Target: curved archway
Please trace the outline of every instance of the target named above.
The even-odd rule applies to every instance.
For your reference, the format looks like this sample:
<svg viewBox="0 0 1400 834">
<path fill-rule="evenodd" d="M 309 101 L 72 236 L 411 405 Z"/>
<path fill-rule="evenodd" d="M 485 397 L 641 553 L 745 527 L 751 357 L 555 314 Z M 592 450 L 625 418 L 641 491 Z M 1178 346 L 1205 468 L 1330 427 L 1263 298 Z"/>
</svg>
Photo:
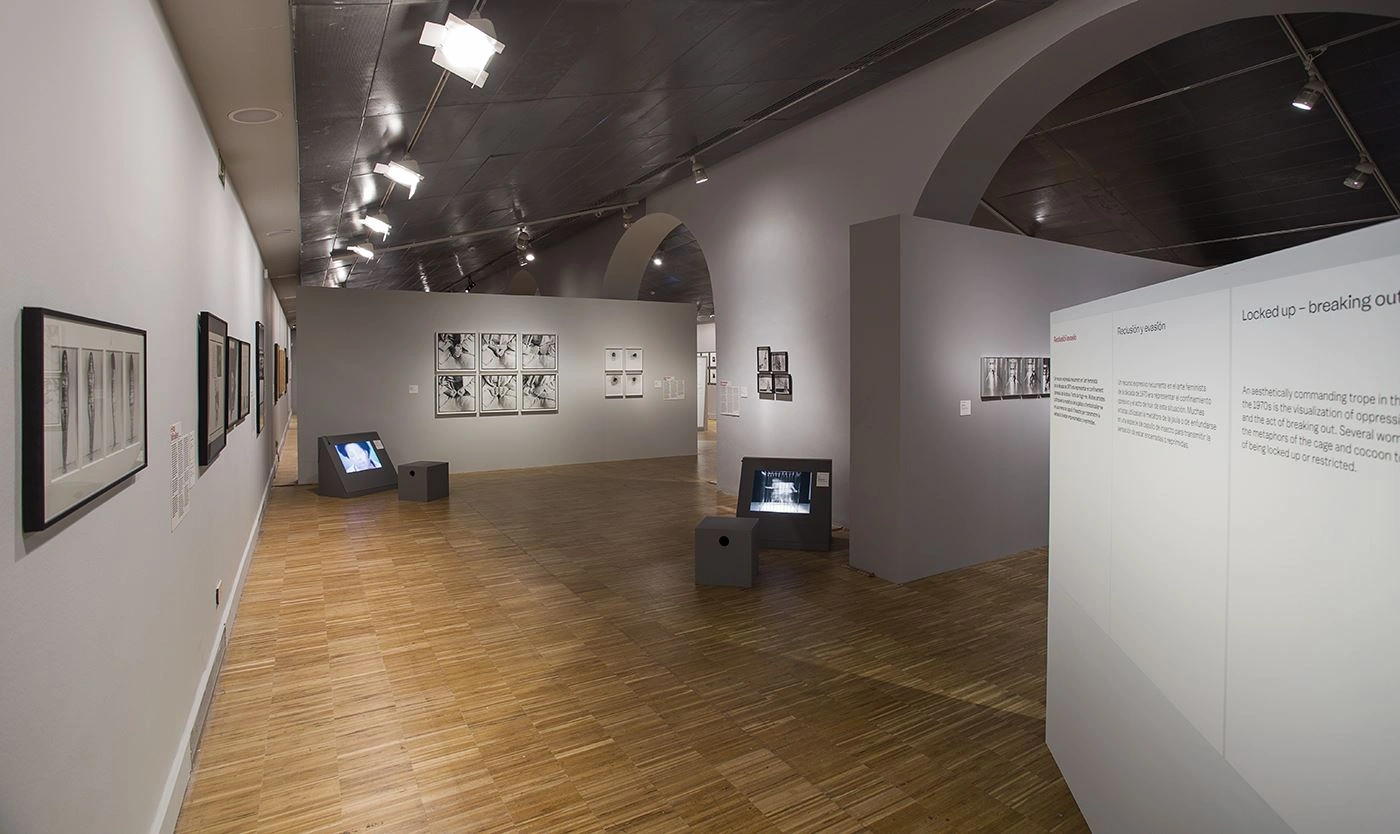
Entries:
<svg viewBox="0 0 1400 834">
<path fill-rule="evenodd" d="M 682 224 L 681 220 L 669 214 L 659 212 L 648 214 L 633 223 L 622 236 L 615 247 L 604 274 L 602 297 L 621 300 L 636 300 L 648 265 L 657 249 L 665 238 Z"/>
<path fill-rule="evenodd" d="M 1128 59 L 1175 38 L 1215 25 L 1251 17 L 1314 12 L 1337 12 L 1396 17 L 1395 0 L 1230 0 L 1133 0 L 1079 28 L 1042 50 L 1004 80 L 965 122 L 939 160 L 921 194 L 914 212 L 917 216 L 957 223 L 969 222 L 986 188 L 1018 142 L 1054 107 L 1090 81 Z"/>
</svg>

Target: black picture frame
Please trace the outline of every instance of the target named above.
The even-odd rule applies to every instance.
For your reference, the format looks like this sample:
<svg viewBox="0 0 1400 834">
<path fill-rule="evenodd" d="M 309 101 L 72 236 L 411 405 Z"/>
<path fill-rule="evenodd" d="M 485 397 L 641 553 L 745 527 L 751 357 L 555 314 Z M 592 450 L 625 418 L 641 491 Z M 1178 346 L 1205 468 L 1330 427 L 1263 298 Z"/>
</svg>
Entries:
<svg viewBox="0 0 1400 834">
<path fill-rule="evenodd" d="M 774 394 L 774 375 L 770 372 L 761 372 L 757 374 L 757 392 L 761 398 L 772 398 Z"/>
<path fill-rule="evenodd" d="M 201 313 L 199 320 L 198 365 L 199 370 L 198 397 L 199 465 L 210 466 L 226 446 L 227 438 L 226 408 L 224 398 L 226 394 L 226 356 L 227 322 L 206 311 Z"/>
<path fill-rule="evenodd" d="M 757 371 L 760 373 L 767 373 L 771 372 L 771 346 L 759 346 L 757 349 Z"/>
<path fill-rule="evenodd" d="M 239 354 L 238 359 L 239 367 L 238 406 L 240 422 L 248 417 L 252 409 L 251 397 L 253 385 L 252 374 L 252 347 L 248 342 L 239 340 Z"/>
<path fill-rule="evenodd" d="M 20 378 L 22 531 L 39 532 L 55 525 L 146 468 L 149 461 L 148 432 L 146 330 L 38 307 L 26 307 L 21 310 Z M 87 462 L 81 460 L 82 435 L 80 411 L 87 410 L 90 452 Z M 75 365 L 85 353 L 91 360 L 86 393 L 79 384 L 83 372 Z M 56 462 L 61 464 L 57 475 L 52 474 Z M 70 449 L 75 453 L 70 466 L 68 455 Z M 94 441 L 103 438 L 100 450 Z"/>
<path fill-rule="evenodd" d="M 774 387 L 774 396 L 779 399 L 791 399 L 793 391 L 791 375 L 786 373 L 773 373 Z"/>
<path fill-rule="evenodd" d="M 241 421 L 239 417 L 239 372 L 240 340 L 234 337 L 226 337 L 225 342 L 226 346 L 225 355 L 226 370 L 224 377 L 226 387 L 225 392 L 226 426 L 230 429 L 235 428 Z"/>
<path fill-rule="evenodd" d="M 261 322 L 257 322 L 255 328 L 255 356 L 256 368 L 254 385 L 255 391 L 254 395 L 256 416 L 255 424 L 257 436 L 261 434 L 265 427 L 264 410 L 265 360 L 265 325 Z"/>
<path fill-rule="evenodd" d="M 775 374 L 782 374 L 788 372 L 788 353 L 785 351 L 772 351 L 770 354 L 770 370 Z"/>
</svg>

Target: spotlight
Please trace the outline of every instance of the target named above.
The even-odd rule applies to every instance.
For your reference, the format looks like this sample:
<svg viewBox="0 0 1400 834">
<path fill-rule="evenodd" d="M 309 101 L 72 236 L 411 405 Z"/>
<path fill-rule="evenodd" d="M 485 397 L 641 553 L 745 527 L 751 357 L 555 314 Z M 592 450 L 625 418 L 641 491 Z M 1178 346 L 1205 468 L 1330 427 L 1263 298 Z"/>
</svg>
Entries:
<svg viewBox="0 0 1400 834">
<path fill-rule="evenodd" d="M 702 184 L 708 181 L 708 176 L 704 168 L 699 162 L 697 157 L 691 156 L 691 164 L 692 172 L 695 184 Z"/>
<path fill-rule="evenodd" d="M 369 241 L 356 241 L 347 245 L 348 250 L 358 255 L 367 261 L 372 260 L 375 256 L 374 248 Z"/>
<path fill-rule="evenodd" d="M 524 257 L 527 262 L 532 262 L 536 260 L 535 254 L 531 251 L 526 251 Z"/>
<path fill-rule="evenodd" d="M 522 224 L 518 230 L 516 245 L 518 261 L 519 265 L 523 267 L 536 260 L 536 256 L 530 247 L 531 236 L 526 227 Z"/>
<path fill-rule="evenodd" d="M 656 266 L 659 267 L 663 265 L 663 260 L 661 256 L 657 255 L 652 259 L 652 263 Z"/>
<path fill-rule="evenodd" d="M 1345 179 L 1343 184 L 1347 187 L 1354 190 L 1360 190 L 1364 188 L 1369 178 L 1377 173 L 1376 167 L 1371 161 L 1364 159 L 1356 165 L 1356 169 Z"/>
<path fill-rule="evenodd" d="M 433 63 L 460 77 L 479 88 L 483 87 L 488 75 L 485 68 L 493 56 L 504 51 L 504 44 L 496 40 L 494 25 L 475 10 L 466 21 L 450 14 L 444 24 L 425 22 L 420 38 L 420 44 L 434 47 Z"/>
<path fill-rule="evenodd" d="M 383 175 L 398 184 L 408 188 L 410 198 L 414 195 L 417 186 L 423 181 L 424 177 L 419 171 L 419 165 L 410 157 L 406 155 L 400 160 L 387 163 L 377 163 L 374 167 L 373 172 Z"/>
<path fill-rule="evenodd" d="M 633 218 L 629 207 L 624 207 L 622 214 L 622 222 L 624 231 L 628 230 L 633 222 Z"/>
<path fill-rule="evenodd" d="M 1323 97 L 1325 89 L 1320 79 L 1314 76 L 1305 85 L 1292 102 L 1292 106 L 1303 111 L 1310 111 L 1314 109 Z"/>
<path fill-rule="evenodd" d="M 382 213 L 366 214 L 361 220 L 361 224 L 373 232 L 382 235 L 386 240 L 392 227 L 388 221 L 387 216 Z"/>
</svg>

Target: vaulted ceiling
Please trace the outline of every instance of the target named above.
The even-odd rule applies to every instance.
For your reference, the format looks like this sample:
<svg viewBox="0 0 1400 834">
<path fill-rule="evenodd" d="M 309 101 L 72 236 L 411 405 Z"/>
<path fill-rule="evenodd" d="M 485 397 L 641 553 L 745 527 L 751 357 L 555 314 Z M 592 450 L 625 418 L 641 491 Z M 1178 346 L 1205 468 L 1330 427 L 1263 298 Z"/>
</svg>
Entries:
<svg viewBox="0 0 1400 834">
<path fill-rule="evenodd" d="M 1340 14 L 1307 14 L 1239 20 L 1180 37 L 1127 61 L 1094 80 L 1049 113 L 1017 147 L 988 188 L 977 224 L 1079 245 L 1205 267 L 1221 265 L 1306 243 L 1396 216 L 1400 209 L 1375 179 L 1358 191 L 1342 183 L 1358 164 L 1359 153 L 1334 107 L 1324 101 L 1308 113 L 1290 105 L 1310 77 L 1283 24 L 1295 32 L 1382 174 L 1400 189 L 1400 20 Z"/>
<path fill-rule="evenodd" d="M 949 0 L 495 0 L 482 9 L 507 49 L 492 64 L 483 90 L 451 76 L 435 97 L 442 74 L 418 39 L 424 23 L 471 12 L 465 1 L 322 2 L 294 0 L 292 7 L 299 137 L 303 284 L 326 284 L 344 277 L 350 287 L 447 290 L 464 287 L 470 279 L 514 264 L 513 230 L 384 253 L 369 263 L 331 257 L 346 241 L 364 235 L 357 218 L 382 207 L 395 229 L 381 249 L 512 225 L 518 211 L 540 244 L 596 218 L 540 223 L 547 217 L 640 198 L 690 173 L 687 158 L 699 148 L 706 162 L 717 161 L 1052 4 L 1055 0 L 998 0 L 981 8 Z M 412 200 L 399 188 L 386 198 L 386 180 L 372 173 L 373 164 L 398 158 L 409 149 L 426 177 Z"/>
</svg>

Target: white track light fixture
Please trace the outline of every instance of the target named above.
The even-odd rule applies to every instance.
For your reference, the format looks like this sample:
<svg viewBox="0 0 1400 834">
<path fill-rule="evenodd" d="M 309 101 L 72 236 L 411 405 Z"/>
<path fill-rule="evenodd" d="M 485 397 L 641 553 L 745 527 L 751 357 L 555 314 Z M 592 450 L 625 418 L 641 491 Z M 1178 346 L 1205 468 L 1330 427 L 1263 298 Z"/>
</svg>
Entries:
<svg viewBox="0 0 1400 834">
<path fill-rule="evenodd" d="M 1312 76 L 1307 83 L 1293 100 L 1292 107 L 1304 111 L 1312 111 L 1325 95 L 1325 88 L 1322 81 L 1316 76 Z"/>
<path fill-rule="evenodd" d="M 703 166 L 699 162 L 697 157 L 692 156 L 690 161 L 695 184 L 702 184 L 708 181 L 709 177 Z"/>
<path fill-rule="evenodd" d="M 531 236 L 526 227 L 522 224 L 518 229 L 518 233 L 516 242 L 517 258 L 519 265 L 523 267 L 536 260 L 536 256 L 530 245 L 531 241 Z"/>
<path fill-rule="evenodd" d="M 374 173 L 384 175 L 395 183 L 408 188 L 410 198 L 412 198 L 418 185 L 423 181 L 424 177 L 419 171 L 419 166 L 410 156 L 406 155 L 400 160 L 387 163 L 377 163 L 373 168 Z"/>
<path fill-rule="evenodd" d="M 479 88 L 484 86 L 488 76 L 486 66 L 493 57 L 504 50 L 504 44 L 495 39 L 494 25 L 474 10 L 466 21 L 450 14 L 444 24 L 425 22 L 420 38 L 420 44 L 434 47 L 433 63 L 462 78 Z"/>
<path fill-rule="evenodd" d="M 386 240 L 392 227 L 388 220 L 387 216 L 382 213 L 366 214 L 361 220 L 361 224 L 372 232 L 379 234 Z"/>
<path fill-rule="evenodd" d="M 373 260 L 375 256 L 373 245 L 368 240 L 362 241 L 355 241 L 348 244 L 347 249 L 367 261 Z"/>
<path fill-rule="evenodd" d="M 630 206 L 628 207 L 624 207 L 622 213 L 622 222 L 624 231 L 629 229 L 633 221 L 633 217 L 630 210 Z"/>
<path fill-rule="evenodd" d="M 1344 181 L 1344 185 L 1349 188 L 1355 190 L 1360 190 L 1364 188 L 1370 177 L 1377 173 L 1377 169 L 1373 162 L 1368 159 L 1362 159 L 1351 174 Z"/>
</svg>

